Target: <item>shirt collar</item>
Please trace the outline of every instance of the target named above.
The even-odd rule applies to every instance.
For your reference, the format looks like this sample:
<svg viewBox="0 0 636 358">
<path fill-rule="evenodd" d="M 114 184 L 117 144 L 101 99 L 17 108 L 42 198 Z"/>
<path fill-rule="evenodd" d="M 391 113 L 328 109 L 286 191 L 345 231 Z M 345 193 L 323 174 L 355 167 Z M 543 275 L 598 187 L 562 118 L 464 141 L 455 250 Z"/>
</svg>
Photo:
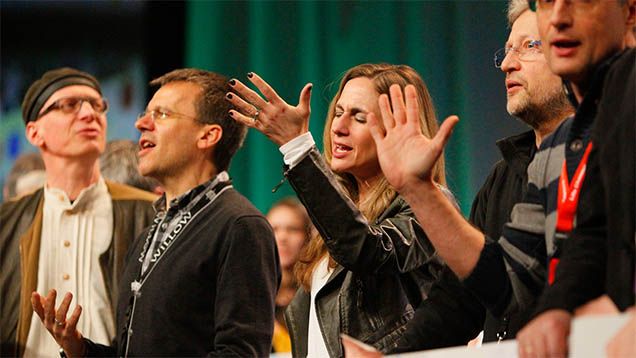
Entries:
<svg viewBox="0 0 636 358">
<path fill-rule="evenodd" d="M 191 206 L 198 201 L 200 197 L 201 197 L 210 190 L 214 189 L 220 185 L 224 186 L 231 183 L 229 175 L 226 171 L 222 171 L 214 177 L 204 183 L 197 186 L 189 190 L 183 194 L 171 200 L 168 211 L 179 210 L 184 209 Z M 153 204 L 154 210 L 158 213 L 166 211 L 166 196 L 164 192 Z"/>
<path fill-rule="evenodd" d="M 91 203 L 95 203 L 100 196 L 108 195 L 108 189 L 102 176 L 100 176 L 96 182 L 81 190 L 79 195 L 72 203 L 66 192 L 60 189 L 50 187 L 45 184 L 44 191 L 45 202 L 51 205 L 62 207 L 65 209 L 80 209 L 88 207 Z"/>
</svg>

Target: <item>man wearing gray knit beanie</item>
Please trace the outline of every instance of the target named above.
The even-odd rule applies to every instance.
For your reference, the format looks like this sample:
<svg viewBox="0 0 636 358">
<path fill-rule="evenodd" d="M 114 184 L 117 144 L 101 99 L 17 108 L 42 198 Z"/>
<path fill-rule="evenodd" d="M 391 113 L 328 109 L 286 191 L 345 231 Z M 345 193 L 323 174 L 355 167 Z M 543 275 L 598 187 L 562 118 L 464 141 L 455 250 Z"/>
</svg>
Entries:
<svg viewBox="0 0 636 358">
<path fill-rule="evenodd" d="M 22 104 L 27 140 L 39 149 L 46 168 L 46 185 L 36 191 L 3 203 L 0 207 L 0 318 L 0 352 L 2 356 L 51 356 L 57 354 L 58 346 L 33 313 L 30 300 L 32 291 L 47 292 L 52 289 L 76 292 L 76 299 L 85 309 L 80 326 L 103 343 L 110 343 L 115 333 L 113 314 L 118 285 L 117 281 L 128 246 L 153 218 L 152 202 L 155 195 L 127 186 L 105 181 L 100 174 L 98 159 L 105 147 L 108 101 L 102 97 L 100 83 L 92 75 L 70 68 L 61 68 L 47 72 L 30 86 Z"/>
</svg>

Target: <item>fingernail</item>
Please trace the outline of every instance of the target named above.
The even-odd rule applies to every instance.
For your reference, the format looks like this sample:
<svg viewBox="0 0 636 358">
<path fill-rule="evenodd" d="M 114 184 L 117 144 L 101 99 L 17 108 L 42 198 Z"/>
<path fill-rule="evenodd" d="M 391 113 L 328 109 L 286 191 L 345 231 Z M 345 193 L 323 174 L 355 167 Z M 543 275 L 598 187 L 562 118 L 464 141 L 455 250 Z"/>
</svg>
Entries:
<svg viewBox="0 0 636 358">
<path fill-rule="evenodd" d="M 311 85 L 308 89 L 308 90 L 310 93 L 313 87 L 313 85 Z"/>
<path fill-rule="evenodd" d="M 247 73 L 247 77 L 250 78 L 254 77 L 253 76 L 253 74 L 254 73 L 251 72 Z"/>
<path fill-rule="evenodd" d="M 230 117 L 233 117 L 233 112 L 232 111 L 228 111 Z"/>
<path fill-rule="evenodd" d="M 233 97 L 231 93 L 227 93 L 226 96 L 228 99 L 232 99 Z"/>
<path fill-rule="evenodd" d="M 236 84 L 236 81 L 233 79 L 232 78 L 229 82 L 230 85 L 233 86 Z"/>
</svg>

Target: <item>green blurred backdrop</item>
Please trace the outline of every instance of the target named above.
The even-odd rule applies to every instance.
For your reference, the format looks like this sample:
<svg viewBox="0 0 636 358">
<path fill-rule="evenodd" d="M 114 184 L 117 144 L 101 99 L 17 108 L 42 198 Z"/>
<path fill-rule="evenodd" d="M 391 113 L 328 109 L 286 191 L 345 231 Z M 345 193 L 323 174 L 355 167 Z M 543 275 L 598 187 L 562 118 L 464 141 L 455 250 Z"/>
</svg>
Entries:
<svg viewBox="0 0 636 358">
<path fill-rule="evenodd" d="M 449 114 L 459 114 L 460 122 L 446 151 L 448 185 L 456 196 L 464 213 L 468 213 L 472 199 L 492 163 L 479 172 L 474 170 L 475 152 L 482 145 L 479 134 L 484 116 L 500 116 L 505 107 L 505 93 L 503 89 L 503 75 L 492 67 L 492 54 L 497 47 L 502 47 L 507 35 L 504 1 L 436 1 L 384 2 L 330 1 L 269 2 L 193 1 L 186 7 L 185 52 L 185 66 L 198 67 L 236 76 L 246 83 L 246 72 L 254 71 L 268 81 L 287 102 L 297 104 L 300 90 L 307 81 L 314 84 L 310 129 L 322 150 L 322 135 L 328 103 L 337 89 L 340 76 L 348 69 L 363 62 L 383 62 L 408 64 L 416 69 L 425 80 L 433 97 L 440 122 Z M 265 212 L 276 199 L 293 193 L 288 183 L 273 195 L 271 189 L 281 181 L 282 157 L 275 146 L 259 133 L 250 131 L 244 147 L 234 159 L 231 171 L 236 187 Z M 491 140 L 482 144 L 493 147 Z"/>
</svg>

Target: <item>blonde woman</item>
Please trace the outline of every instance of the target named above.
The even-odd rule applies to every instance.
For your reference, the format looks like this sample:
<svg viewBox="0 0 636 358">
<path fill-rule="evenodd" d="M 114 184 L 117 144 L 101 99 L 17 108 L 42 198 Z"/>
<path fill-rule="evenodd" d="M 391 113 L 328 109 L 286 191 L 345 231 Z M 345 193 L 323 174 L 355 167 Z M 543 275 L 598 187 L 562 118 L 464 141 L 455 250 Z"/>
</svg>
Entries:
<svg viewBox="0 0 636 358">
<path fill-rule="evenodd" d="M 362 64 L 347 71 L 329 108 L 324 134 L 324 157 L 320 155 L 308 130 L 311 84 L 306 85 L 301 92 L 299 106 L 290 106 L 258 75 L 251 73 L 247 77 L 264 94 L 263 98 L 236 79 L 229 81 L 235 93 L 227 93 L 227 99 L 239 109 L 230 111 L 230 115 L 236 120 L 260 131 L 280 147 L 286 165 L 285 174 L 306 209 L 319 234 L 311 239 L 296 265 L 296 273 L 301 286 L 286 312 L 286 319 L 292 341 L 293 356 L 338 357 L 344 355 L 339 335 L 346 334 L 371 345 L 385 353 L 438 347 L 466 343 L 478 333 L 483 323 L 483 309 L 461 286 L 435 252 L 408 205 L 387 182 L 379 166 L 376 149 L 367 124 L 368 115 L 381 116 L 379 101 L 388 101 L 389 88 L 392 84 L 413 85 L 417 88 L 422 132 L 431 138 L 438 129 L 432 102 L 425 84 L 417 72 L 410 67 L 385 64 Z M 441 158 L 435 166 L 435 181 L 441 186 L 445 185 L 444 164 Z M 421 324 L 408 325 L 416 310 Z"/>
</svg>

